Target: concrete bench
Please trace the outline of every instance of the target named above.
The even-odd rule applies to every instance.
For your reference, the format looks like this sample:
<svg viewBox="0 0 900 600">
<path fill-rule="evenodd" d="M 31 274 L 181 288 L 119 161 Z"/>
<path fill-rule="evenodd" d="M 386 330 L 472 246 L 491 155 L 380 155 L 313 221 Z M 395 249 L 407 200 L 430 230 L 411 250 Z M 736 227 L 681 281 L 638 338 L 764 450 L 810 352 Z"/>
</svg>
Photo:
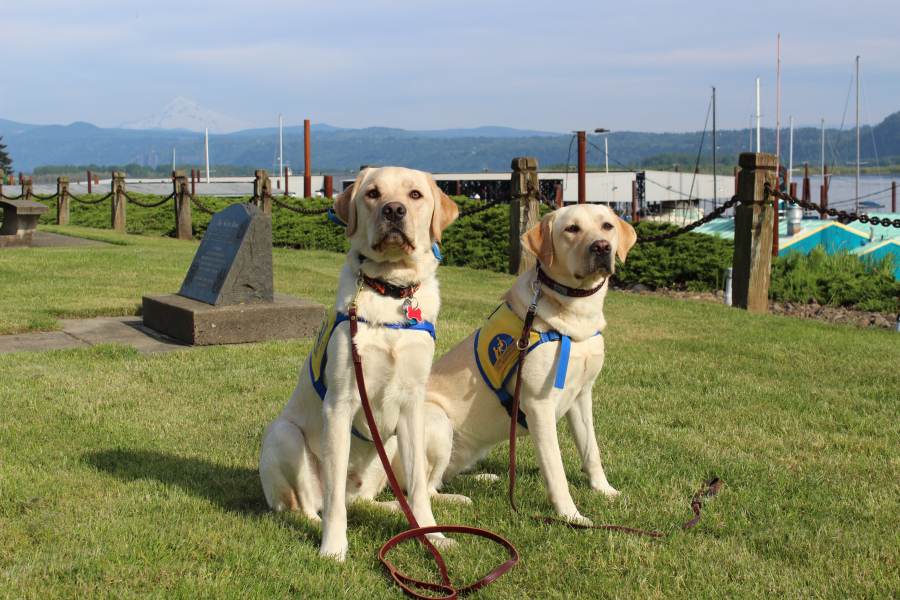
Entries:
<svg viewBox="0 0 900 600">
<path fill-rule="evenodd" d="M 0 207 L 4 209 L 2 224 L 0 228 L 0 248 L 30 247 L 36 227 L 41 215 L 49 213 L 49 208 L 45 205 L 31 200 L 10 200 L 0 199 Z"/>
</svg>

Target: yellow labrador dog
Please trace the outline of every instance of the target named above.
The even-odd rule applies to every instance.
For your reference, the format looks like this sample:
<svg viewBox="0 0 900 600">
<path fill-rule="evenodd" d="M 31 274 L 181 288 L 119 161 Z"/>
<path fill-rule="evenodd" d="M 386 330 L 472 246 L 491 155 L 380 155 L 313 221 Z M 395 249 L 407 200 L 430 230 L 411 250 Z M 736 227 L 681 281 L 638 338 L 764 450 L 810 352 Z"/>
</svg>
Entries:
<svg viewBox="0 0 900 600">
<path fill-rule="evenodd" d="M 427 487 L 423 423 L 425 387 L 434 356 L 434 324 L 440 307 L 436 270 L 439 262 L 432 249 L 444 229 L 458 216 L 458 206 L 439 190 L 429 174 L 396 167 L 366 169 L 335 201 L 335 212 L 346 223 L 351 249 L 340 275 L 334 312 L 325 319 L 312 354 L 306 359 L 293 394 L 280 415 L 263 432 L 259 471 L 268 504 L 275 510 L 299 510 L 315 521 L 322 510 L 323 538 L 319 554 L 343 560 L 348 549 L 346 504 L 355 499 L 372 499 L 387 481 L 362 411 L 351 355 L 348 306 L 358 294 L 359 331 L 355 338 L 375 419 L 389 454 L 402 456 L 411 507 L 420 526 L 435 525 Z M 430 534 L 432 540 L 443 541 L 442 534 Z"/>
<path fill-rule="evenodd" d="M 635 230 L 605 206 L 575 205 L 550 213 L 522 237 L 526 248 L 539 259 L 539 266 L 526 271 L 503 296 L 503 302 L 480 329 L 449 351 L 432 367 L 425 407 L 429 494 L 466 503 L 466 497 L 438 494 L 439 486 L 484 457 L 494 445 L 508 439 L 518 354 L 515 341 L 521 336 L 527 309 L 535 296 L 534 288 L 540 290 L 529 353 L 524 368 L 517 436 L 531 435 L 549 502 L 558 514 L 578 522 L 589 523 L 578 511 L 569 492 L 557 437 L 557 421 L 565 416 L 582 460 L 582 470 L 588 474 L 590 487 L 612 498 L 619 493 L 608 482 L 602 466 L 593 424 L 592 387 L 604 362 L 603 330 L 607 324 L 602 313 L 608 278 L 614 273 L 616 255 L 623 261 L 636 239 Z"/>
</svg>

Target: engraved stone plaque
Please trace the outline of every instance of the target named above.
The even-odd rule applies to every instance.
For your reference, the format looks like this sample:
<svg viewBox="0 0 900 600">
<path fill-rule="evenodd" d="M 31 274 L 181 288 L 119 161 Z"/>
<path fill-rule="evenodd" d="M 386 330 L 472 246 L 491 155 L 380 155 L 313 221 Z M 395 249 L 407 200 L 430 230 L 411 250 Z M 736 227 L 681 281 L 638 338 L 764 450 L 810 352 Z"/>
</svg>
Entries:
<svg viewBox="0 0 900 600">
<path fill-rule="evenodd" d="M 212 219 L 181 287 L 179 295 L 213 305 L 227 305 L 274 302 L 272 254 L 272 219 L 251 203 L 236 203 L 213 215 Z"/>
</svg>

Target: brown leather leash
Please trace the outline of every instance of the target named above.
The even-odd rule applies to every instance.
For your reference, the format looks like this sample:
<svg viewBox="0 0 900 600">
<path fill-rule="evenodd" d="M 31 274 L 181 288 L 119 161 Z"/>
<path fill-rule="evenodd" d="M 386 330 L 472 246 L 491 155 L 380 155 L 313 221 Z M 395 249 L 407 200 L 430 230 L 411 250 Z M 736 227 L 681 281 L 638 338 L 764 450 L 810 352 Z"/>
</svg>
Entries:
<svg viewBox="0 0 900 600">
<path fill-rule="evenodd" d="M 402 589 L 415 598 L 435 600 L 451 600 L 489 585 L 519 562 L 519 554 L 512 544 L 500 536 L 486 530 L 465 526 L 439 526 L 419 527 L 419 526 L 394 474 L 382 442 L 370 404 L 365 385 L 361 359 L 355 344 L 358 327 L 357 307 L 355 299 L 349 307 L 352 358 L 362 405 L 371 436 L 389 481 L 390 485 L 409 524 L 411 529 L 392 538 L 379 551 L 379 559 Z M 448 533 L 470 534 L 488 539 L 506 548 L 510 554 L 510 558 L 486 576 L 472 584 L 460 589 L 453 588 L 443 558 L 435 546 L 424 535 L 437 532 Z M 438 584 L 420 581 L 402 574 L 385 556 L 397 544 L 415 537 L 422 542 L 433 556 L 441 573 L 442 584 Z M 446 595 L 436 597 L 420 595 L 412 587 Z"/>
<path fill-rule="evenodd" d="M 517 367 L 517 379 L 514 391 L 511 411 L 509 472 L 510 476 L 509 499 L 513 511 L 521 515 L 515 504 L 514 494 L 516 471 L 515 465 L 516 435 L 518 424 L 519 404 L 524 363 L 530 344 L 530 334 L 535 316 L 542 281 L 538 278 L 533 283 L 534 298 L 526 313 L 522 335 L 516 343 L 519 350 L 519 359 Z M 570 522 L 562 519 L 541 516 L 529 515 L 531 519 L 550 524 L 559 524 L 575 529 L 596 529 L 620 532 L 657 538 L 668 537 L 671 533 L 650 532 L 638 529 L 611 525 L 588 525 Z M 703 482 L 701 487 L 692 498 L 691 505 L 695 517 L 680 527 L 684 531 L 696 525 L 702 514 L 702 498 L 717 494 L 722 481 L 717 477 Z"/>
</svg>

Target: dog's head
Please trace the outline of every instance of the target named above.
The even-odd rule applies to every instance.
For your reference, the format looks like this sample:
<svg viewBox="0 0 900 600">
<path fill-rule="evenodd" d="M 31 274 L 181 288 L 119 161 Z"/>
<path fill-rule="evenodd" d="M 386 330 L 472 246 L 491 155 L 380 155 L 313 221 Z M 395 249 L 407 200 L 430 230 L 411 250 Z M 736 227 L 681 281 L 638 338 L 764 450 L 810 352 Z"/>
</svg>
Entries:
<svg viewBox="0 0 900 600">
<path fill-rule="evenodd" d="M 592 287 L 598 279 L 608 277 L 614 273 L 616 255 L 623 262 L 637 238 L 634 228 L 614 214 L 609 207 L 601 205 L 583 204 L 562 208 L 545 216 L 540 223 L 526 232 L 522 239 L 526 249 L 536 256 L 549 276 L 565 284 L 567 280 L 576 282 L 575 287 Z"/>
<path fill-rule="evenodd" d="M 354 248 L 371 259 L 393 261 L 425 251 L 429 252 L 432 244 L 441 239 L 441 232 L 455 220 L 459 213 L 457 205 L 439 189 L 431 176 L 424 172 L 398 167 L 367 168 L 361 171 L 356 181 L 335 199 L 335 211 L 347 225 L 346 234 Z"/>
</svg>

